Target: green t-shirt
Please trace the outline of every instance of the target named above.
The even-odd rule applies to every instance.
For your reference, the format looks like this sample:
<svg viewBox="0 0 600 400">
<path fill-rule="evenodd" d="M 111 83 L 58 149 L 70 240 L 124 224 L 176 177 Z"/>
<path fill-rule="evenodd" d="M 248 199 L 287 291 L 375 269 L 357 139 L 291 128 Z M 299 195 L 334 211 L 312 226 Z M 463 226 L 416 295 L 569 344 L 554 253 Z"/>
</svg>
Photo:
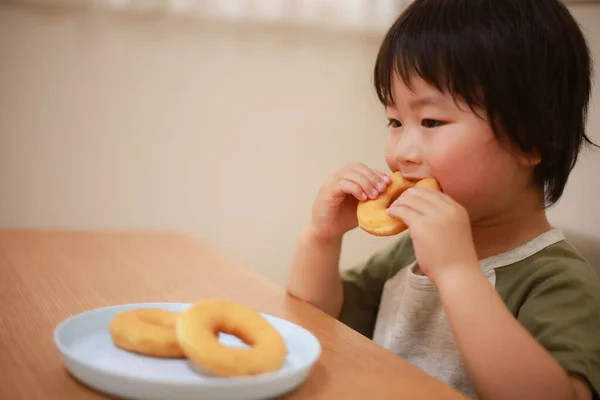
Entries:
<svg viewBox="0 0 600 400">
<path fill-rule="evenodd" d="M 566 240 L 561 231 L 554 229 L 513 250 L 480 261 L 482 270 L 492 283 L 512 314 L 546 350 L 550 352 L 568 372 L 580 374 L 589 382 L 596 397 L 600 394 L 600 280 L 591 266 Z M 433 376 L 473 398 L 477 398 L 466 371 L 435 287 L 428 278 L 419 273 L 410 236 L 404 232 L 400 238 L 359 265 L 341 271 L 344 291 L 344 302 L 339 320 Z"/>
</svg>

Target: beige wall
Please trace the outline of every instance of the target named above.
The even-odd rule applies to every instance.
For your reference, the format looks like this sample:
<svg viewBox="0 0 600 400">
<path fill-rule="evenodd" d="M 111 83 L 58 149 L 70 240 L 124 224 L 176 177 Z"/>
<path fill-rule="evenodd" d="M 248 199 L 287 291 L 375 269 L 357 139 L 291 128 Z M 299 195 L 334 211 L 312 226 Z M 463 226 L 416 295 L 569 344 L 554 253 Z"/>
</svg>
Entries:
<svg viewBox="0 0 600 400">
<path fill-rule="evenodd" d="M 284 283 L 298 232 L 308 218 L 312 200 L 323 178 L 337 167 L 351 160 L 360 160 L 378 168 L 384 168 L 382 152 L 386 137 L 385 119 L 371 89 L 370 74 L 378 41 L 361 36 L 209 26 L 153 18 L 113 18 L 71 12 L 53 12 L 16 8 L 0 5 L 0 227 L 129 228 L 167 228 L 187 231 L 225 251 L 279 283 Z M 600 193 L 600 154 L 583 158 L 560 205 L 550 213 L 554 223 L 600 239 L 600 212 L 592 205 Z M 355 231 L 348 235 L 342 261 L 346 266 L 364 257 L 386 241 Z M 587 30 L 596 58 L 600 53 L 600 7 L 581 5 L 572 8 Z M 600 143 L 600 107 L 597 99 L 592 108 L 589 133 Z"/>
</svg>

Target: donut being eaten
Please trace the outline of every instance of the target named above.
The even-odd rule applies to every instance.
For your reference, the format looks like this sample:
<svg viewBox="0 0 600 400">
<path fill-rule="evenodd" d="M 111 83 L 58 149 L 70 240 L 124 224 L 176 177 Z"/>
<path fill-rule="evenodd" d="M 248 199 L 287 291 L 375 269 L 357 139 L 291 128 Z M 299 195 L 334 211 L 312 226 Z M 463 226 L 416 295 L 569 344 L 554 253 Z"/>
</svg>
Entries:
<svg viewBox="0 0 600 400">
<path fill-rule="evenodd" d="M 404 178 L 400 172 L 395 172 L 390 175 L 392 181 L 388 186 L 386 190 L 375 199 L 360 201 L 357 207 L 357 216 L 359 227 L 370 234 L 377 236 L 390 236 L 395 235 L 407 229 L 407 225 L 400 219 L 390 217 L 387 213 L 389 206 L 406 190 L 412 187 L 425 187 L 440 191 L 442 190 L 439 184 L 434 178 L 427 178 L 420 180 L 415 183 Z"/>
</svg>

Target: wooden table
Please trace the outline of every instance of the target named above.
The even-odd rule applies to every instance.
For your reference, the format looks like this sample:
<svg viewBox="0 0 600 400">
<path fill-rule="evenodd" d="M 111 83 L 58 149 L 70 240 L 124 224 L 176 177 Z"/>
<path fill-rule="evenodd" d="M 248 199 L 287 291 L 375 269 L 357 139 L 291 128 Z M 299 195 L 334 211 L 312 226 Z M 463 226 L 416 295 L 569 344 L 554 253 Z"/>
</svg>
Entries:
<svg viewBox="0 0 600 400">
<path fill-rule="evenodd" d="M 84 232 L 0 231 L 0 389 L 0 399 L 71 399 L 97 399 L 108 398 L 78 383 L 66 372 L 61 356 L 53 342 L 52 333 L 57 323 L 70 316 L 93 308 L 135 302 L 194 302 L 212 296 L 244 303 L 264 312 L 289 320 L 310 330 L 317 336 L 323 347 L 322 356 L 303 385 L 284 398 L 289 399 L 465 399 L 460 394 L 370 341 L 314 307 L 286 295 L 282 288 L 191 237 L 179 234 L 159 232 Z"/>
</svg>

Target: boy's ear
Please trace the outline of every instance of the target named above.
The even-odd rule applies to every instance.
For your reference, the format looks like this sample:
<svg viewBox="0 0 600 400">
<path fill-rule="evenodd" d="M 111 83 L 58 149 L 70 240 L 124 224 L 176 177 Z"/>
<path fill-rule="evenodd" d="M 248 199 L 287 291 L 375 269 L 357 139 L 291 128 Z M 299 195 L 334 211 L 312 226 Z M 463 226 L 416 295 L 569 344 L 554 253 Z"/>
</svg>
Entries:
<svg viewBox="0 0 600 400">
<path fill-rule="evenodd" d="M 521 154 L 517 155 L 517 157 L 520 163 L 524 166 L 529 167 L 533 167 L 541 163 L 541 156 L 536 152 L 529 154 Z"/>
<path fill-rule="evenodd" d="M 542 160 L 542 158 L 538 150 L 533 150 L 529 152 L 526 152 L 515 145 L 509 142 L 508 143 L 508 139 L 501 140 L 501 143 L 503 143 L 511 154 L 512 154 L 521 165 L 525 167 L 534 167 L 540 164 Z"/>
</svg>

